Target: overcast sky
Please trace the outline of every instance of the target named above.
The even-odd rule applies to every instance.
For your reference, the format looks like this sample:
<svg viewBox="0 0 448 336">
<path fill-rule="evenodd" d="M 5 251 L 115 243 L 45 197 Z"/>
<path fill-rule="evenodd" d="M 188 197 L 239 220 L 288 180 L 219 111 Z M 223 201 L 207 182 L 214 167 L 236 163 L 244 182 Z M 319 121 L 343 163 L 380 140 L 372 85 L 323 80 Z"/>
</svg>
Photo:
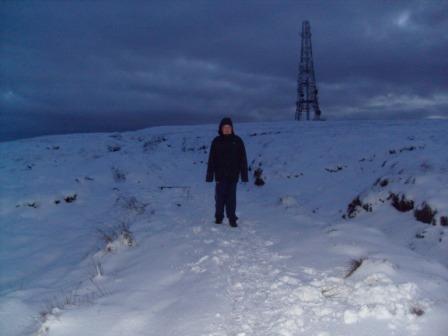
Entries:
<svg viewBox="0 0 448 336">
<path fill-rule="evenodd" d="M 314 62 L 322 116 L 328 119 L 363 119 L 448 117 L 448 1 L 334 1 L 228 0 L 124 1 L 1 1 L 0 18 L 0 140 L 54 133 L 136 129 L 154 125 L 216 123 L 224 116 L 231 116 L 236 122 L 290 120 L 294 119 L 301 22 L 307 19 L 311 24 Z"/>
</svg>

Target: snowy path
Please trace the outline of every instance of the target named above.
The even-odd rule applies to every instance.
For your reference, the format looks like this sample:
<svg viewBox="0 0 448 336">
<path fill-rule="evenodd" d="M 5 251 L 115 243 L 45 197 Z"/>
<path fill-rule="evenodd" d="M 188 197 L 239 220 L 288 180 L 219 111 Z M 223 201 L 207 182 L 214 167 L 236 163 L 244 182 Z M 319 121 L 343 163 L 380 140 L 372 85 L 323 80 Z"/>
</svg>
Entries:
<svg viewBox="0 0 448 336">
<path fill-rule="evenodd" d="M 281 312 L 277 307 L 278 303 L 273 288 L 278 281 L 278 277 L 282 273 L 276 266 L 281 257 L 272 252 L 268 248 L 272 243 L 259 238 L 254 228 L 258 222 L 241 221 L 242 228 L 238 231 L 227 233 L 222 233 L 228 228 L 218 227 L 210 229 L 215 233 L 216 241 L 212 242 L 205 240 L 205 244 L 214 244 L 211 256 L 205 255 L 191 269 L 196 272 L 205 272 L 208 262 L 218 265 L 214 268 L 216 280 L 221 282 L 220 286 L 225 293 L 230 304 L 227 314 L 217 316 L 217 330 L 211 335 L 249 335 L 253 334 L 262 335 L 272 335 L 274 324 L 278 322 Z"/>
<path fill-rule="evenodd" d="M 290 271 L 281 261 L 291 258 L 270 250 L 274 243 L 257 232 L 257 228 L 264 223 L 262 219 L 242 219 L 237 229 L 230 228 L 226 221 L 220 225 L 213 224 L 210 217 L 204 217 L 200 219 L 201 225 L 193 226 L 192 231 L 193 245 L 197 255 L 197 261 L 188 265 L 187 271 L 203 276 L 211 276 L 216 286 L 216 290 L 226 294 L 224 300 L 229 306 L 223 305 L 221 312 L 216 313 L 214 322 L 209 335 L 285 335 L 303 330 L 303 321 L 297 318 L 302 314 L 303 310 L 297 306 L 297 302 L 290 294 L 292 288 L 298 287 L 300 283 L 296 273 Z M 199 202 L 195 208 L 200 213 L 210 213 L 210 209 L 203 206 L 204 202 Z M 182 222 L 186 224 L 191 220 L 183 218 Z M 204 199 L 213 195 L 202 195 Z"/>
</svg>

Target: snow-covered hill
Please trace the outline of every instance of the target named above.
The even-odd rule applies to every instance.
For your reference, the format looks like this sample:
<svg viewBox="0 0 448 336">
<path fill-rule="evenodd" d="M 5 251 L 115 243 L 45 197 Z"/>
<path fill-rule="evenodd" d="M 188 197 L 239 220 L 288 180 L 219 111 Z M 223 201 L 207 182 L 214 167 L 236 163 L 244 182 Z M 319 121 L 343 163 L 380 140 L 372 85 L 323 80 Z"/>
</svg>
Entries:
<svg viewBox="0 0 448 336">
<path fill-rule="evenodd" d="M 85 134 L 54 136 L 0 143 L 1 222 L 0 227 L 0 329 L 3 335 L 210 335 L 270 335 L 357 335 L 446 335 L 448 306 L 448 121 L 335 121 L 306 123 L 258 123 L 236 124 L 236 131 L 245 141 L 252 175 L 260 167 L 265 185 L 255 187 L 253 176 L 248 184 L 238 186 L 238 228 L 214 224 L 214 184 L 204 183 L 209 144 L 217 132 L 216 126 L 160 127 L 118 134 Z"/>
</svg>

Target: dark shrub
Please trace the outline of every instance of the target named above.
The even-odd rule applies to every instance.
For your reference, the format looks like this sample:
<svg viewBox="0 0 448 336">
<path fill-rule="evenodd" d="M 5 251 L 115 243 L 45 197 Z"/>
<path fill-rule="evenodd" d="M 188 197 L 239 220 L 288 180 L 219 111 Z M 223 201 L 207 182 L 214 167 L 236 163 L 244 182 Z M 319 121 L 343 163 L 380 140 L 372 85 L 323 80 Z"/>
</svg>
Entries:
<svg viewBox="0 0 448 336">
<path fill-rule="evenodd" d="M 411 313 L 417 316 L 422 316 L 424 314 L 424 310 L 422 308 L 415 306 L 413 306 L 410 310 Z"/>
<path fill-rule="evenodd" d="M 254 176 L 255 180 L 254 184 L 258 186 L 261 186 L 265 184 L 264 179 L 263 181 L 261 174 L 262 176 L 263 171 L 259 166 L 254 172 Z"/>
<path fill-rule="evenodd" d="M 165 137 L 161 136 L 152 136 L 150 140 L 146 141 L 143 145 L 143 148 L 145 152 L 150 151 L 154 149 L 160 144 L 163 142 L 167 141 L 167 139 Z M 183 146 L 182 150 L 185 151 L 185 143 L 186 139 L 184 137 L 183 142 Z"/>
<path fill-rule="evenodd" d="M 415 237 L 419 239 L 421 239 L 425 238 L 425 235 L 422 233 L 416 233 Z"/>
<path fill-rule="evenodd" d="M 362 203 L 358 195 L 356 198 L 352 200 L 352 202 L 348 205 L 347 210 L 347 217 L 349 218 L 353 218 L 355 217 L 357 208 L 362 206 Z"/>
<path fill-rule="evenodd" d="M 112 167 L 111 169 L 112 171 L 112 175 L 115 182 L 122 182 L 126 180 L 126 176 L 125 172 L 116 167 Z"/>
<path fill-rule="evenodd" d="M 362 208 L 366 211 L 368 212 L 372 212 L 372 208 L 371 204 L 367 203 L 366 203 L 362 205 Z"/>
<path fill-rule="evenodd" d="M 66 203 L 70 203 L 74 202 L 77 198 L 77 194 L 72 194 L 74 195 L 69 195 L 64 198 L 64 199 Z"/>
<path fill-rule="evenodd" d="M 391 205 L 396 209 L 401 212 L 406 212 L 412 210 L 414 207 L 414 202 L 415 201 L 406 199 L 404 195 L 402 194 L 396 194 L 391 192 L 389 195 L 388 200 L 391 200 Z"/>
<path fill-rule="evenodd" d="M 389 184 L 389 180 L 387 178 L 383 179 L 381 178 L 379 178 L 375 181 L 374 186 L 380 185 L 378 186 L 384 187 L 388 185 Z"/>
<path fill-rule="evenodd" d="M 412 151 L 416 149 L 416 147 L 414 146 L 408 146 L 410 147 L 405 147 L 400 149 L 400 152 L 407 151 Z"/>
<path fill-rule="evenodd" d="M 113 144 L 115 145 L 108 145 L 108 151 L 111 152 L 116 152 L 121 150 L 121 147 L 119 145 Z"/>
<path fill-rule="evenodd" d="M 417 220 L 424 223 L 433 224 L 435 225 L 435 216 L 437 212 L 437 210 L 433 210 L 426 202 L 423 202 L 422 206 L 419 208 L 414 210 L 414 215 Z"/>
<path fill-rule="evenodd" d="M 343 169 L 343 166 L 337 165 L 339 166 L 337 166 L 334 168 L 325 168 L 326 171 L 333 173 L 337 172 Z"/>
</svg>

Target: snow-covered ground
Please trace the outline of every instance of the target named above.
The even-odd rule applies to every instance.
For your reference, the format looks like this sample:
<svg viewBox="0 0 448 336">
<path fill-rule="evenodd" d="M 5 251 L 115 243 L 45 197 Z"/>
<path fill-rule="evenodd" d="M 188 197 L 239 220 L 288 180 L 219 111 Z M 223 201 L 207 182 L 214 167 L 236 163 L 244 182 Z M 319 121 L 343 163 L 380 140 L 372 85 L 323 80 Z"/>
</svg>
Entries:
<svg viewBox="0 0 448 336">
<path fill-rule="evenodd" d="M 421 121 L 381 121 L 258 123 L 236 124 L 236 131 L 245 141 L 251 172 L 250 183 L 238 185 L 238 228 L 214 224 L 214 183 L 204 183 L 209 144 L 217 132 L 216 125 L 153 128 L 118 134 L 82 134 L 44 137 L 0 143 L 1 222 L 0 227 L 0 330 L 2 335 L 181 335 L 185 336 L 366 335 L 446 335 L 448 327 L 448 227 L 444 221 L 448 213 L 448 122 L 439 120 Z M 265 186 L 254 186 L 253 171 L 261 167 Z"/>
</svg>

